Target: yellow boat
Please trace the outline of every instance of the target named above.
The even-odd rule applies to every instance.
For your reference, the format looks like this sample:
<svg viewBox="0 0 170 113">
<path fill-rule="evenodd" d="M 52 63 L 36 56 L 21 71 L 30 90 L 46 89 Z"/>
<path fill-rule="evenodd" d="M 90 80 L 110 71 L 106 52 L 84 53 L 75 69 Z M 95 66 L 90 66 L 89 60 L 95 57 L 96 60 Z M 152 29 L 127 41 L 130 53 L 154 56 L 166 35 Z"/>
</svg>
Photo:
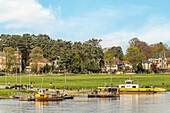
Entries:
<svg viewBox="0 0 170 113">
<path fill-rule="evenodd" d="M 44 92 L 46 91 L 41 89 L 37 92 L 39 93 L 35 95 L 35 101 L 60 101 L 64 99 L 64 97 L 60 95 L 56 94 L 47 94 Z"/>
<path fill-rule="evenodd" d="M 90 97 L 98 97 L 102 98 L 113 97 L 120 97 L 120 95 L 119 88 L 117 87 L 98 87 L 98 88 L 95 93 L 96 94 L 91 94 L 87 96 Z"/>
<path fill-rule="evenodd" d="M 119 85 L 120 93 L 124 93 L 122 92 L 127 93 L 153 93 L 160 92 L 164 92 L 167 90 L 163 88 L 159 88 L 151 86 L 143 87 L 139 87 L 139 84 L 133 84 L 134 81 L 132 80 L 127 80 L 126 79 L 125 84 L 121 84 Z"/>
</svg>

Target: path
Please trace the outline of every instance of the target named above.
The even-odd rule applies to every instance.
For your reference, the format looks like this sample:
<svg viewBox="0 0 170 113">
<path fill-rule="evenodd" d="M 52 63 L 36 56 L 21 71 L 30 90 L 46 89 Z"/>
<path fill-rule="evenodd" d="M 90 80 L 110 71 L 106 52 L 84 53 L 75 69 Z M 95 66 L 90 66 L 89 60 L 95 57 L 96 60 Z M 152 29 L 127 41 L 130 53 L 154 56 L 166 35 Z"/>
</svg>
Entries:
<svg viewBox="0 0 170 113">
<path fill-rule="evenodd" d="M 77 93 L 79 91 L 75 90 L 64 90 L 65 91 L 63 92 L 63 90 L 58 90 L 61 92 L 59 93 Z M 26 89 L 28 90 L 35 91 L 39 91 L 37 90 L 41 88 L 28 88 L 30 89 Z M 54 89 L 48 89 L 48 91 L 52 92 L 56 92 L 56 90 Z M 90 92 L 92 91 L 86 90 L 80 90 L 80 92 Z M 0 85 L 0 88 L 3 89 L 5 88 L 5 85 Z M 45 90 L 47 88 L 42 88 Z"/>
</svg>

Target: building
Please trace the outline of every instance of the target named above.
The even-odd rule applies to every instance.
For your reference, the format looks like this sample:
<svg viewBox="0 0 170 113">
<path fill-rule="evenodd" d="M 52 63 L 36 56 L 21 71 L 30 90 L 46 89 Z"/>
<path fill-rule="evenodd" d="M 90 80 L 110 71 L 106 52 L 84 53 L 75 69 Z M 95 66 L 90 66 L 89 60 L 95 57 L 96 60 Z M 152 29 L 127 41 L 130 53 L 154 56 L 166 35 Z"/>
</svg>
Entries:
<svg viewBox="0 0 170 113">
<path fill-rule="evenodd" d="M 143 70 L 144 69 L 151 69 L 153 62 L 146 60 L 146 61 L 142 63 Z"/>
<path fill-rule="evenodd" d="M 170 68 L 170 57 L 168 57 L 167 60 L 167 66 L 166 66 L 169 70 Z"/>
<path fill-rule="evenodd" d="M 124 64 L 123 69 L 126 70 L 131 70 L 132 68 L 132 64 L 128 61 L 123 61 L 123 66 Z"/>
<path fill-rule="evenodd" d="M 113 57 L 112 61 L 114 62 L 110 65 L 109 62 L 109 60 L 106 60 L 105 63 L 105 70 L 108 72 L 112 71 L 110 72 L 112 72 L 116 71 L 120 69 L 123 69 L 123 62 L 118 58 Z"/>
<path fill-rule="evenodd" d="M 5 54 L 4 53 L 0 51 L 0 68 L 1 70 L 5 69 Z"/>
<path fill-rule="evenodd" d="M 155 65 L 157 69 L 166 69 L 167 67 L 167 60 L 165 54 L 163 55 L 160 54 L 156 55 L 148 59 L 149 60 L 142 63 L 143 69 L 151 69 L 153 64 L 154 65 Z"/>
<path fill-rule="evenodd" d="M 51 65 L 55 68 L 57 68 L 59 66 L 60 56 L 55 57 L 53 60 L 52 58 Z"/>
<path fill-rule="evenodd" d="M 21 51 L 19 51 L 18 47 L 17 50 L 14 54 L 16 56 L 16 60 L 17 64 L 16 62 L 17 65 L 15 67 L 19 68 L 19 71 L 23 70 L 22 69 L 22 55 Z"/>
<path fill-rule="evenodd" d="M 40 68 L 42 68 L 47 65 L 51 66 L 51 61 L 50 63 L 47 59 L 43 58 L 42 59 L 38 61 L 37 66 L 38 69 L 36 70 L 40 71 Z M 34 68 L 36 64 L 35 61 L 32 61 L 31 63 L 30 61 L 30 65 L 28 70 L 31 69 L 33 69 Z M 26 68 L 26 70 L 27 70 L 27 69 Z"/>
<path fill-rule="evenodd" d="M 16 67 L 17 69 L 18 67 L 21 72 L 22 68 L 22 55 L 21 51 L 19 51 L 18 47 L 17 50 L 14 54 L 16 57 L 16 64 L 11 67 L 11 70 Z M 4 63 L 6 63 L 5 59 L 6 59 L 5 53 L 4 52 L 0 52 L 0 69 L 2 70 L 6 68 L 6 64 Z"/>
<path fill-rule="evenodd" d="M 165 53 L 163 57 L 160 53 L 159 55 L 156 55 L 148 59 L 148 60 L 152 62 L 156 65 L 157 65 L 157 68 L 164 69 L 166 69 L 166 61 L 167 63 Z"/>
</svg>

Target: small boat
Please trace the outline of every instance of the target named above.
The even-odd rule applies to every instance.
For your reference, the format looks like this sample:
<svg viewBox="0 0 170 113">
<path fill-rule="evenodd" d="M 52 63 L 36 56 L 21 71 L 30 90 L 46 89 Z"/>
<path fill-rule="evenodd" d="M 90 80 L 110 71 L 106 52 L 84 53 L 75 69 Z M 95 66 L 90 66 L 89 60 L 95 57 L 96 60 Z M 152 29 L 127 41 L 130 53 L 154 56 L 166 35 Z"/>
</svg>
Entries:
<svg viewBox="0 0 170 113">
<path fill-rule="evenodd" d="M 21 97 L 17 95 L 12 95 L 14 96 L 9 96 L 10 99 L 19 99 Z"/>
<path fill-rule="evenodd" d="M 20 99 L 19 97 L 19 101 L 35 101 L 35 98 L 28 98 L 30 97 L 25 98 L 21 97 Z"/>
<path fill-rule="evenodd" d="M 44 92 L 46 91 L 41 89 L 37 92 L 39 93 L 35 95 L 35 101 L 60 101 L 64 99 L 64 97 L 58 94 L 48 94 Z"/>
<path fill-rule="evenodd" d="M 75 97 L 72 95 L 66 95 L 65 94 L 64 99 L 73 99 Z"/>
<path fill-rule="evenodd" d="M 153 86 L 139 87 L 139 84 L 133 84 L 134 80 L 127 80 L 126 79 L 125 84 L 121 84 L 119 85 L 120 93 L 150 93 L 165 92 L 166 90 L 166 89 L 154 87 Z"/>
<path fill-rule="evenodd" d="M 117 87 L 98 87 L 98 89 L 94 92 L 96 94 L 93 94 L 93 93 L 88 95 L 88 97 L 92 97 L 90 98 L 97 97 L 102 98 L 115 97 L 120 97 L 120 95 L 119 88 Z"/>
</svg>

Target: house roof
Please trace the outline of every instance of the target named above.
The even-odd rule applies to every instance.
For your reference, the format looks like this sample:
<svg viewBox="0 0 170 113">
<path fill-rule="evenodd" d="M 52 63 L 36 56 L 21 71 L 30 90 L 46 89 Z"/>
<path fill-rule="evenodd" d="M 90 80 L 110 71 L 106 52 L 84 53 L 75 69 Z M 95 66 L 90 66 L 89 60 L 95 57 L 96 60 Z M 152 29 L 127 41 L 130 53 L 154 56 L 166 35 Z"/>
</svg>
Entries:
<svg viewBox="0 0 170 113">
<path fill-rule="evenodd" d="M 146 60 L 146 61 L 142 63 L 153 63 L 153 62 Z"/>
<path fill-rule="evenodd" d="M 119 58 L 115 58 L 114 56 L 113 61 L 114 59 L 114 64 L 123 64 L 123 63 Z"/>
<path fill-rule="evenodd" d="M 123 61 L 124 64 L 132 64 L 128 61 Z"/>
<path fill-rule="evenodd" d="M 167 64 L 170 64 L 170 57 L 166 58 L 167 60 Z"/>
<path fill-rule="evenodd" d="M 162 58 L 161 54 L 153 56 L 152 57 L 148 59 L 155 59 Z"/>
<path fill-rule="evenodd" d="M 118 58 L 113 57 L 113 59 L 111 60 L 113 60 L 115 65 L 122 64 L 124 63 Z M 104 62 L 109 62 L 108 59 Z"/>
</svg>

